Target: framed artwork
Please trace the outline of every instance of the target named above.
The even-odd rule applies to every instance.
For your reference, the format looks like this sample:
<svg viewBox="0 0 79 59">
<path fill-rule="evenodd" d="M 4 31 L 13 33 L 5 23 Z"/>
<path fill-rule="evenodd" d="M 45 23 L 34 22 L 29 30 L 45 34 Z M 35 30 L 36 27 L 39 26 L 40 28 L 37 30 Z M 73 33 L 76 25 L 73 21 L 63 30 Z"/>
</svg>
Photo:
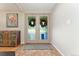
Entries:
<svg viewBox="0 0 79 59">
<path fill-rule="evenodd" d="M 16 13 L 8 13 L 6 17 L 7 27 L 18 27 L 18 14 Z"/>
</svg>

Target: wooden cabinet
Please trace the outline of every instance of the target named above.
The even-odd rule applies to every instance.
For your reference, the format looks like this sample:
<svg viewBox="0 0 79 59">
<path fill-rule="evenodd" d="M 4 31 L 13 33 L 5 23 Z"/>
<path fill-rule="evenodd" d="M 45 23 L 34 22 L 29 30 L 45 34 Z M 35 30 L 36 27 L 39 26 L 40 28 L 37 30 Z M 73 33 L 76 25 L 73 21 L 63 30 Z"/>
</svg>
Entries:
<svg viewBox="0 0 79 59">
<path fill-rule="evenodd" d="M 13 46 L 11 47 L 16 46 L 20 44 L 20 31 L 0 31 L 0 46 Z"/>
<path fill-rule="evenodd" d="M 0 46 L 3 46 L 3 37 L 4 39 L 3 34 L 4 36 L 3 32 L 0 32 Z"/>
</svg>

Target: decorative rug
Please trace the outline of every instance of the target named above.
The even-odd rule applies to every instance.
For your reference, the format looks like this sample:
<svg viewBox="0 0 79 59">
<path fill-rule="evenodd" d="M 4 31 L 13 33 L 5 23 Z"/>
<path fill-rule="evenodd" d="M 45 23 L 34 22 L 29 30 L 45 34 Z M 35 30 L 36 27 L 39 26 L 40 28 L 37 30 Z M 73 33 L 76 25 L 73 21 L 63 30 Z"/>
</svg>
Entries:
<svg viewBox="0 0 79 59">
<path fill-rule="evenodd" d="M 21 45 L 19 49 L 18 47 L 18 50 L 49 50 L 53 49 L 53 46 L 50 44 L 24 44 L 26 45 Z"/>
</svg>

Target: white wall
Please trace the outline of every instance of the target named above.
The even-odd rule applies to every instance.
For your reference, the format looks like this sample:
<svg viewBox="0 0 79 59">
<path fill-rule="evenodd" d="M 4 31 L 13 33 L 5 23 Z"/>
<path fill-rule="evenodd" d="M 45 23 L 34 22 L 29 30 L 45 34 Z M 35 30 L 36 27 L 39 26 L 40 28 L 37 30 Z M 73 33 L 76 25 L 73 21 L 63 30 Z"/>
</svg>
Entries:
<svg viewBox="0 0 79 59">
<path fill-rule="evenodd" d="M 25 18 L 24 20 L 25 16 L 24 18 L 24 13 L 16 12 L 0 12 L 0 30 L 20 30 L 21 32 L 21 44 L 25 43 L 24 42 L 24 24 Z M 16 28 L 7 28 L 6 25 L 6 14 L 9 13 L 18 13 L 18 27 Z"/>
<path fill-rule="evenodd" d="M 65 3 L 67 4 L 58 4 L 52 13 L 51 17 L 50 22 L 52 29 L 51 27 L 52 33 L 51 31 L 52 37 L 52 44 L 53 44 L 65 55 L 79 55 L 79 4 L 69 4 Z"/>
</svg>

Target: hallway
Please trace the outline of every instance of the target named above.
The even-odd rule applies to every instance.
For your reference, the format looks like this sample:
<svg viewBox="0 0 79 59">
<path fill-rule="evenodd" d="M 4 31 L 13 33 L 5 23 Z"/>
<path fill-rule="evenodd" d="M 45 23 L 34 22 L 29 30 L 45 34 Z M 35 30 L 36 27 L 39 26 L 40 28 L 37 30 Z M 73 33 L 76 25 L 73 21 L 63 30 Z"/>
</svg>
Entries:
<svg viewBox="0 0 79 59">
<path fill-rule="evenodd" d="M 6 55 L 8 54 L 4 52 L 8 52 L 9 56 L 11 53 L 11 55 L 22 56 L 26 55 L 30 56 L 31 54 L 31 56 L 35 55 L 34 56 L 38 55 L 43 56 L 41 55 L 61 56 L 59 55 L 64 56 L 79 56 L 79 45 L 78 47 L 79 43 L 79 4 L 71 3 L 0 3 L 0 53 L 1 51 L 0 55 L 3 54 L 1 55 Z"/>
</svg>

